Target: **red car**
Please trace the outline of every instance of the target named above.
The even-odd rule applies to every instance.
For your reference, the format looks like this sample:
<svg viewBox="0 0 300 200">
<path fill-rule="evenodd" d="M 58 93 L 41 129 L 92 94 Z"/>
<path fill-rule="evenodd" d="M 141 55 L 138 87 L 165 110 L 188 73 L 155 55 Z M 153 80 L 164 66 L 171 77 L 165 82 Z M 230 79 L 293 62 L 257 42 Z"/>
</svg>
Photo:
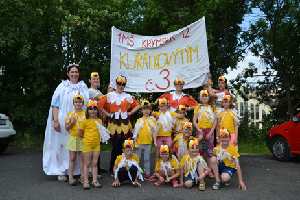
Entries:
<svg viewBox="0 0 300 200">
<path fill-rule="evenodd" d="M 298 115 L 293 117 L 292 120 L 289 121 L 285 123 L 279 125 L 269 130 L 266 140 L 266 143 L 268 148 L 272 153 L 274 158 L 280 161 L 287 161 L 291 159 L 291 157 L 295 157 L 296 155 L 300 155 L 300 112 Z"/>
</svg>

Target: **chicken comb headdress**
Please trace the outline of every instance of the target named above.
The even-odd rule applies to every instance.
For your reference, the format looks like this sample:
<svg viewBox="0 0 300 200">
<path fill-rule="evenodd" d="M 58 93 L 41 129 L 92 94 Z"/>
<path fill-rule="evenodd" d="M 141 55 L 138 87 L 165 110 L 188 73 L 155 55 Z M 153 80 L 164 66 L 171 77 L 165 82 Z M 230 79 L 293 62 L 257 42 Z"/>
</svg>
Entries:
<svg viewBox="0 0 300 200">
<path fill-rule="evenodd" d="M 222 100 L 226 100 L 230 101 L 231 100 L 231 96 L 229 95 L 224 95 L 222 98 Z"/>
<path fill-rule="evenodd" d="M 221 81 L 226 81 L 226 77 L 225 79 L 224 75 L 221 74 L 218 80 Z"/>
<path fill-rule="evenodd" d="M 95 77 L 100 77 L 97 72 L 92 72 L 91 74 L 91 78 L 97 76 Z"/>
<path fill-rule="evenodd" d="M 87 107 L 98 107 L 97 104 L 97 102 L 96 104 L 93 98 L 90 98 L 87 104 Z"/>
<path fill-rule="evenodd" d="M 131 138 L 127 138 L 129 139 L 125 140 L 123 146 L 125 147 L 129 146 L 127 147 L 133 147 L 134 146 L 134 142 L 135 141 L 131 140 Z"/>
<path fill-rule="evenodd" d="M 229 131 L 226 129 L 224 129 L 224 126 L 220 131 L 219 136 L 222 136 L 229 135 Z"/>
<path fill-rule="evenodd" d="M 185 84 L 185 82 L 179 77 L 175 79 L 174 84 L 180 83 Z"/>
<path fill-rule="evenodd" d="M 149 100 L 148 102 L 145 98 L 141 104 L 141 106 L 148 105 L 150 105 Z"/>
<path fill-rule="evenodd" d="M 191 128 L 192 130 L 192 124 L 189 120 L 188 122 L 185 122 L 184 126 L 183 124 L 183 128 Z"/>
<path fill-rule="evenodd" d="M 160 153 L 167 152 L 169 152 L 169 148 L 168 145 L 161 145 L 160 149 Z"/>
<path fill-rule="evenodd" d="M 74 96 L 73 100 L 74 102 L 76 98 L 80 98 L 84 103 L 84 98 L 80 95 L 80 91 L 78 94 Z"/>
<path fill-rule="evenodd" d="M 189 147 L 198 146 L 198 142 L 197 138 L 196 141 L 193 137 L 193 139 L 189 141 Z"/>
<path fill-rule="evenodd" d="M 159 105 L 163 104 L 161 103 L 167 104 L 169 102 L 164 98 L 160 99 L 159 100 Z"/>
<path fill-rule="evenodd" d="M 121 75 L 121 76 L 117 78 L 117 82 L 124 83 L 126 84 L 126 78 Z"/>
<path fill-rule="evenodd" d="M 207 90 L 201 90 L 200 93 L 200 95 L 205 95 L 209 96 L 209 94 Z"/>
</svg>

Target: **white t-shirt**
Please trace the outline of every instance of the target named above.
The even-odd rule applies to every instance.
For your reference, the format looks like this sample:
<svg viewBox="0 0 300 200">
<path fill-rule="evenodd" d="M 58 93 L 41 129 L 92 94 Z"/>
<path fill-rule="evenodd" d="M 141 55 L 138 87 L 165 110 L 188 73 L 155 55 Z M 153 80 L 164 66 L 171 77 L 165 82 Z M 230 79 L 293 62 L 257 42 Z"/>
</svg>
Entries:
<svg viewBox="0 0 300 200">
<path fill-rule="evenodd" d="M 96 90 L 92 88 L 90 88 L 88 89 L 90 96 L 91 97 L 95 98 L 96 97 L 100 94 L 103 95 L 99 90 Z M 97 104 L 98 99 L 94 99 L 94 100 Z"/>
</svg>

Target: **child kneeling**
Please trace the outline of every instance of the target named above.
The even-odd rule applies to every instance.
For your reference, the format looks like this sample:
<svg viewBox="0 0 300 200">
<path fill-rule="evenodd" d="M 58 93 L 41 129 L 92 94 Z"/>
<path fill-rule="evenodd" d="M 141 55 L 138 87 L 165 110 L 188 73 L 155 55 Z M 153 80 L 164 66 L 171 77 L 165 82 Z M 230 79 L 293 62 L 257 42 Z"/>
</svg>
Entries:
<svg viewBox="0 0 300 200">
<path fill-rule="evenodd" d="M 197 184 L 199 180 L 199 190 L 205 191 L 205 186 L 204 177 L 208 175 L 209 170 L 206 163 L 203 158 L 199 153 L 199 147 L 198 140 L 191 140 L 187 143 L 188 151 L 189 152 L 187 155 L 183 156 L 180 163 L 181 169 L 180 182 L 180 186 L 183 186 L 183 182 L 186 188 L 190 188 L 192 187 L 194 182 Z M 184 175 L 184 179 L 183 181 L 183 177 Z"/>
<path fill-rule="evenodd" d="M 158 178 L 159 176 L 159 181 L 155 182 L 155 185 L 161 185 L 169 182 L 172 181 L 172 183 L 173 187 L 177 187 L 179 186 L 177 181 L 176 180 L 177 176 L 178 178 L 180 174 L 179 166 L 177 165 L 179 164 L 178 161 L 175 156 L 172 156 L 170 149 L 167 145 L 161 145 L 160 150 L 159 159 L 156 164 L 156 170 L 155 174 Z"/>
<path fill-rule="evenodd" d="M 242 173 L 239 160 L 240 155 L 238 153 L 237 148 L 232 145 L 228 142 L 232 139 L 228 130 L 223 128 L 220 132 L 219 134 L 220 138 L 222 144 L 217 146 L 214 150 L 213 155 L 215 155 L 211 158 L 212 166 L 213 173 L 214 173 L 216 178 L 216 182 L 213 186 L 214 191 L 221 187 L 219 172 L 221 174 L 222 182 L 227 186 L 231 184 L 230 179 L 237 170 L 239 182 L 239 186 L 242 190 L 246 190 L 246 187 L 242 179 Z"/>
<path fill-rule="evenodd" d="M 142 170 L 139 166 L 139 159 L 137 155 L 132 152 L 134 152 L 133 147 L 133 140 L 128 139 L 124 141 L 122 150 L 123 154 L 118 156 L 115 161 L 115 164 L 113 169 L 115 176 L 115 182 L 113 182 L 111 186 L 118 187 L 122 184 L 120 183 L 126 180 L 130 180 L 132 183 L 133 187 L 141 187 L 141 185 L 137 180 L 138 177 L 143 181 L 142 173 L 141 175 Z"/>
</svg>

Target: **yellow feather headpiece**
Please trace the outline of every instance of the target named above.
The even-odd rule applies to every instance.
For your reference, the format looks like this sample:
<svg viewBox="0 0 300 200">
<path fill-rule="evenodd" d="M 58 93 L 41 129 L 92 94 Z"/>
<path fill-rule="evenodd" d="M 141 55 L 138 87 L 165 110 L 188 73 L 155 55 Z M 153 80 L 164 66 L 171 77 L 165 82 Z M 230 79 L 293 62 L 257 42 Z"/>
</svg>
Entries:
<svg viewBox="0 0 300 200">
<path fill-rule="evenodd" d="M 198 140 L 196 139 L 197 140 L 193 139 L 189 141 L 189 147 L 198 146 Z"/>
<path fill-rule="evenodd" d="M 221 81 L 225 81 L 227 79 L 224 77 L 225 76 L 221 74 L 218 80 Z"/>
<path fill-rule="evenodd" d="M 222 100 L 226 100 L 230 101 L 231 100 L 231 96 L 229 95 L 224 95 L 222 98 Z"/>
<path fill-rule="evenodd" d="M 76 98 L 80 98 L 84 103 L 84 98 L 80 95 L 80 91 L 78 94 L 74 96 L 73 100 L 74 102 Z"/>
<path fill-rule="evenodd" d="M 183 128 L 191 128 L 192 130 L 192 123 L 190 122 L 185 122 L 185 125 L 184 123 Z"/>
<path fill-rule="evenodd" d="M 185 110 L 185 105 L 179 105 L 178 108 L 178 110 Z"/>
<path fill-rule="evenodd" d="M 185 84 L 185 82 L 179 77 L 175 79 L 174 84 L 180 83 Z"/>
<path fill-rule="evenodd" d="M 229 131 L 226 129 L 224 129 L 224 126 L 220 131 L 219 136 L 221 137 L 222 136 L 229 135 Z"/>
<path fill-rule="evenodd" d="M 132 141 L 129 137 L 128 139 L 124 141 L 124 145 L 122 146 L 127 147 L 125 146 L 133 147 L 134 144 L 133 139 Z"/>
<path fill-rule="evenodd" d="M 126 84 L 126 78 L 121 75 L 121 76 L 117 78 L 117 82 L 124 83 Z"/>
<path fill-rule="evenodd" d="M 92 72 L 91 74 L 91 78 L 95 76 L 100 78 L 100 77 L 97 72 Z"/>
<path fill-rule="evenodd" d="M 87 104 L 87 107 L 98 107 L 93 98 L 90 98 Z"/>
<path fill-rule="evenodd" d="M 165 152 L 169 152 L 169 148 L 168 145 L 161 145 L 160 150 L 161 153 Z"/>
<path fill-rule="evenodd" d="M 141 104 L 141 106 L 148 105 L 150 105 L 149 100 L 148 102 L 145 98 L 144 100 Z"/>
<path fill-rule="evenodd" d="M 209 94 L 207 90 L 201 90 L 200 93 L 200 95 L 205 95 L 209 96 Z"/>
<path fill-rule="evenodd" d="M 167 104 L 169 102 L 164 98 L 160 99 L 159 100 L 159 105 L 163 104 L 161 103 Z"/>
</svg>

